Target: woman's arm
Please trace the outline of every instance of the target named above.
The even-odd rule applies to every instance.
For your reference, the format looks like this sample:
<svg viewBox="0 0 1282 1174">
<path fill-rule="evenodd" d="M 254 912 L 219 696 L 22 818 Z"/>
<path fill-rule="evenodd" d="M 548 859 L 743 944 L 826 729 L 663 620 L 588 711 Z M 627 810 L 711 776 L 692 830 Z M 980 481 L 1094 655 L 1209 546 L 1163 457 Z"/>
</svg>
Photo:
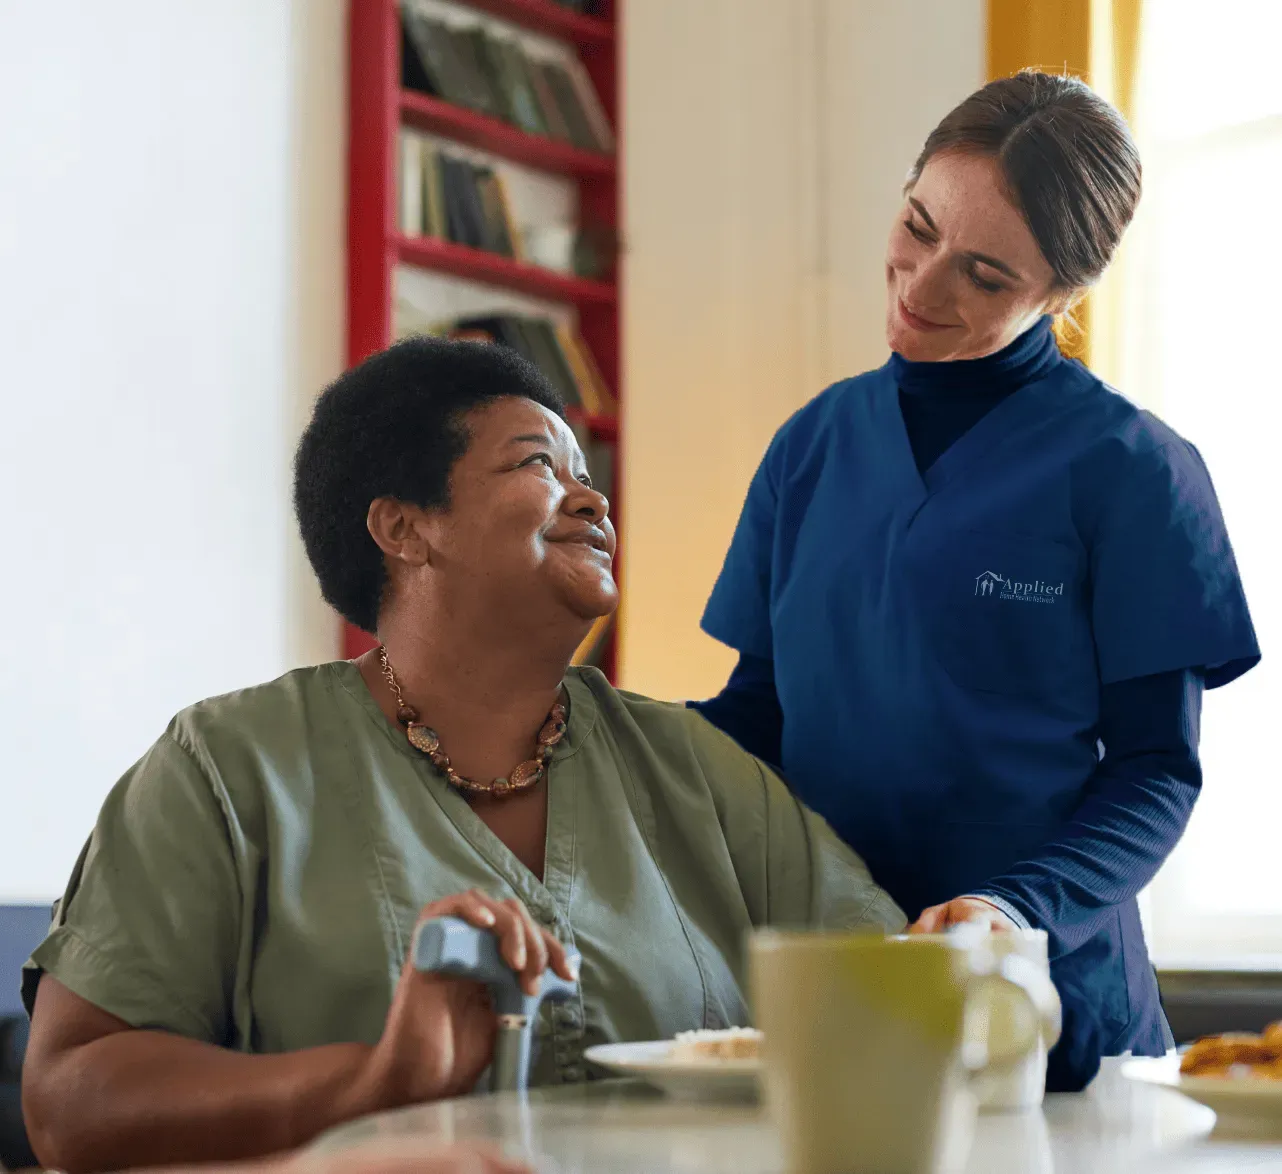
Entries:
<svg viewBox="0 0 1282 1174">
<path fill-rule="evenodd" d="M 37 989 L 30 1043 L 23 1074 L 23 1107 L 34 1150 L 47 1167 L 74 1172 L 264 1156 L 295 1148 L 330 1127 L 366 1113 L 470 1092 L 492 1053 L 495 1022 L 485 989 L 473 983 L 421 973 L 405 962 L 381 1038 L 376 1045 L 343 1043 L 275 1055 L 247 1055 L 168 1032 L 135 1029 L 46 975 Z M 561 945 L 535 925 L 519 901 L 501 902 L 474 891 L 439 901 L 424 909 L 420 919 L 454 915 L 497 934 L 507 961 L 530 989 L 550 963 L 562 977 L 572 978 Z"/>
<path fill-rule="evenodd" d="M 763 761 L 777 767 L 782 757 L 781 747 L 783 716 L 775 686 L 773 661 L 769 658 L 742 654 L 727 683 L 719 694 L 709 700 L 687 702 L 689 706 L 736 741 L 743 748 Z"/>
<path fill-rule="evenodd" d="M 1097 931 L 1101 919 L 1116 905 L 1135 896 L 1151 880 L 1183 834 L 1201 787 L 1201 770 L 1198 758 L 1202 681 L 1198 672 L 1181 670 L 1105 685 L 1101 693 L 1100 737 L 1106 751 L 1085 798 L 1061 833 L 1032 859 L 1019 864 L 976 891 L 975 896 L 995 898 L 1031 924 L 1051 931 L 1053 953 L 1062 954 L 1077 948 Z"/>
<path fill-rule="evenodd" d="M 33 1148 L 47 1168 L 77 1172 L 203 1159 L 228 1160 L 278 1153 L 302 1144 L 329 1126 L 380 1108 L 384 1098 L 371 1079 L 370 1046 L 341 1044 L 274 1056 L 247 1055 L 164 1032 L 135 1030 L 46 976 L 38 989 L 30 1046 L 24 1066 L 23 1109 Z"/>
</svg>

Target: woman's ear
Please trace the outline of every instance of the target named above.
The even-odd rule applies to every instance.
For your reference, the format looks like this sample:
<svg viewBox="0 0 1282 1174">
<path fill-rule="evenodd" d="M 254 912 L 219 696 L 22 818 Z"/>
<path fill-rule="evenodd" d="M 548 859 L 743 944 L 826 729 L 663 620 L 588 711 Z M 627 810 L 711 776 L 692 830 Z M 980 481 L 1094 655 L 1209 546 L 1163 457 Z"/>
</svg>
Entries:
<svg viewBox="0 0 1282 1174">
<path fill-rule="evenodd" d="M 421 508 L 391 498 L 383 497 L 372 501 L 367 514 L 367 528 L 371 536 L 386 557 L 414 567 L 428 565 L 431 556 L 430 545 L 427 540 L 424 514 Z"/>
</svg>

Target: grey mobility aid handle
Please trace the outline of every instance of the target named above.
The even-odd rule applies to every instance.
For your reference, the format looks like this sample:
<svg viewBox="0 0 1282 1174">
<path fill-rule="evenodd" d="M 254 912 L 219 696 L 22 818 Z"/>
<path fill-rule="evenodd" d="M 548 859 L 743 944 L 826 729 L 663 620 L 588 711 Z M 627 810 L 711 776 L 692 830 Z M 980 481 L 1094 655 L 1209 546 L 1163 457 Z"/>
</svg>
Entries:
<svg viewBox="0 0 1282 1174">
<path fill-rule="evenodd" d="M 521 987 L 519 977 L 501 956 L 498 941 L 493 932 L 472 926 L 458 918 L 444 917 L 423 922 L 416 931 L 412 952 L 415 967 L 420 971 L 448 975 L 480 982 L 488 988 L 499 1023 L 491 1072 L 492 1091 L 526 1091 L 531 1063 L 533 1027 L 542 1001 L 560 1002 L 574 997 L 579 984 L 564 980 L 549 969 L 542 975 L 538 994 L 529 996 Z M 567 960 L 576 970 L 581 959 L 577 952 L 567 950 Z"/>
</svg>

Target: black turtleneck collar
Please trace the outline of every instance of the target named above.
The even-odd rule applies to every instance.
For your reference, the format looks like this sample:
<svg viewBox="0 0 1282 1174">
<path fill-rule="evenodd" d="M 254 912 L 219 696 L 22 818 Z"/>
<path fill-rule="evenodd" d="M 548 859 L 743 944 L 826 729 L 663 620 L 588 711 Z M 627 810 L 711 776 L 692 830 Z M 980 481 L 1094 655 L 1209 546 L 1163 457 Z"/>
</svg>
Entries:
<svg viewBox="0 0 1282 1174">
<path fill-rule="evenodd" d="M 1045 316 L 1002 350 L 978 359 L 932 362 L 910 361 L 894 353 L 890 359 L 891 373 L 900 391 L 912 396 L 939 396 L 974 395 L 987 399 L 997 400 L 1044 376 L 1063 359 L 1053 334 L 1051 317 Z"/>
<path fill-rule="evenodd" d="M 889 367 L 897 385 L 900 409 L 918 472 L 925 473 L 942 454 L 1000 402 L 1027 385 L 1048 375 L 1063 360 L 1052 331 L 1052 320 L 1046 316 L 1001 351 L 979 359 L 936 362 L 912 362 L 892 353 Z"/>
</svg>

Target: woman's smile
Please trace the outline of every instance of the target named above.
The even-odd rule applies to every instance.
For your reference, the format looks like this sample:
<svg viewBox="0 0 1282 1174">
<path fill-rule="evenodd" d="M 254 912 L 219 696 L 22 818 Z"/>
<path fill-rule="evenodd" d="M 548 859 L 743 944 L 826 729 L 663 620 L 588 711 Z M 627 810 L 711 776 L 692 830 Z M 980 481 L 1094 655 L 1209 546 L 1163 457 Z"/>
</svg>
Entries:
<svg viewBox="0 0 1282 1174">
<path fill-rule="evenodd" d="M 926 332 L 932 332 L 946 330 L 954 328 L 951 324 L 940 323 L 933 321 L 913 312 L 904 302 L 902 298 L 898 298 L 898 305 L 899 312 L 905 323 L 913 329 Z"/>
</svg>

